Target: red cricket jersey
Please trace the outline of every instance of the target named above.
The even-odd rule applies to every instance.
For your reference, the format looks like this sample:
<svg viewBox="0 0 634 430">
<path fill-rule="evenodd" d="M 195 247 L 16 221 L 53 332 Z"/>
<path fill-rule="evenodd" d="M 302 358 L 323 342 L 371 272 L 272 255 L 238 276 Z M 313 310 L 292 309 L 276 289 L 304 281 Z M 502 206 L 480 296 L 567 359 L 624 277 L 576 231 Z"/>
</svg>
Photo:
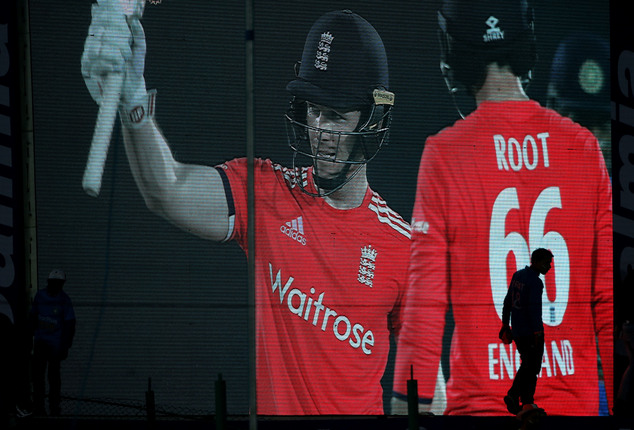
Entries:
<svg viewBox="0 0 634 430">
<path fill-rule="evenodd" d="M 294 171 L 265 160 L 255 159 L 255 178 L 256 187 L 255 222 L 257 369 L 257 395 L 258 413 L 264 415 L 383 414 L 381 379 L 388 359 L 390 329 L 398 331 L 401 323 L 400 306 L 406 283 L 410 241 L 410 225 L 387 206 L 377 193 L 368 188 L 363 204 L 355 209 L 337 210 L 320 198 L 311 197 L 299 189 Z M 228 177 L 235 208 L 235 230 L 231 236 L 247 251 L 247 164 L 245 159 L 235 159 L 220 166 Z M 300 177 L 309 187 L 312 183 L 311 170 L 305 169 Z"/>
<path fill-rule="evenodd" d="M 508 414 L 502 398 L 510 387 L 520 362 L 514 345 L 504 345 L 498 339 L 504 297 L 513 272 L 529 264 L 532 251 L 540 246 L 554 253 L 553 268 L 545 277 L 542 309 L 545 329 L 545 352 L 534 401 L 550 414 L 581 415 L 598 415 L 599 393 L 596 334 L 600 351 L 610 411 L 612 404 L 613 371 L 612 366 L 612 232 L 611 185 L 597 140 L 589 131 L 533 101 L 483 102 L 475 112 L 427 140 L 420 165 L 416 199 L 412 220 L 412 251 L 408 290 L 397 352 L 394 388 L 396 395 L 405 393 L 412 363 L 421 401 L 432 399 L 441 352 L 446 310 L 451 306 L 455 322 L 450 351 L 450 378 L 447 384 L 447 414 Z"/>
</svg>

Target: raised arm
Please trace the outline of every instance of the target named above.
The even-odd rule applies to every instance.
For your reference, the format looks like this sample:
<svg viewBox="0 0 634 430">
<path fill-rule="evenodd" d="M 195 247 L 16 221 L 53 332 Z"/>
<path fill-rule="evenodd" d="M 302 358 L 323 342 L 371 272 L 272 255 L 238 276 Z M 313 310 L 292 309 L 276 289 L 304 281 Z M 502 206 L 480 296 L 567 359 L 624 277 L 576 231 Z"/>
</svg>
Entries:
<svg viewBox="0 0 634 430">
<path fill-rule="evenodd" d="M 119 71 L 126 73 L 122 91 L 119 112 L 121 118 L 126 152 L 134 179 L 149 209 L 186 231 L 209 240 L 223 240 L 227 235 L 229 227 L 227 200 L 221 177 L 214 167 L 181 163 L 175 160 L 167 142 L 153 119 L 155 92 L 147 92 L 143 75 L 146 49 L 145 36 L 140 21 L 136 18 L 127 18 L 122 14 L 115 14 L 95 4 L 92 9 L 92 20 L 82 56 L 82 73 L 87 86 L 94 100 L 100 104 L 104 80 L 108 73 Z"/>
</svg>

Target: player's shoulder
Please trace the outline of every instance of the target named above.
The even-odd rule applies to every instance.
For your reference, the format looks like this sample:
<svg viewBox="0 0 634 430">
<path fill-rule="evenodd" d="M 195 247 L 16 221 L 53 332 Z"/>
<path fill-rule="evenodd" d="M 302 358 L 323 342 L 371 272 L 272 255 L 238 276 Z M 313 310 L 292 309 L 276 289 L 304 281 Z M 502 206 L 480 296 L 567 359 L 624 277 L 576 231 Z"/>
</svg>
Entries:
<svg viewBox="0 0 634 430">
<path fill-rule="evenodd" d="M 476 110 L 464 118 L 460 118 L 427 137 L 425 144 L 424 151 L 432 151 L 436 152 L 440 155 L 454 157 L 456 156 L 455 147 L 465 142 L 473 143 L 473 136 L 478 136 L 482 134 L 483 122 L 478 119 L 481 115 Z"/>
<path fill-rule="evenodd" d="M 517 271 L 516 273 L 523 275 L 536 273 L 527 265 L 524 266 L 524 267 L 518 270 Z"/>
<path fill-rule="evenodd" d="M 464 118 L 459 119 L 428 138 L 426 143 L 438 143 L 440 148 L 447 145 L 439 145 L 443 142 L 455 143 L 464 140 L 474 140 L 479 136 L 486 135 L 482 131 L 490 128 L 495 131 L 498 122 L 506 122 L 511 123 L 519 121 L 523 124 L 539 125 L 548 129 L 552 134 L 566 135 L 566 139 L 584 143 L 588 140 L 594 140 L 593 134 L 586 128 L 567 117 L 548 107 L 543 106 L 535 100 L 527 100 L 520 102 L 502 102 L 484 103 Z"/>
<path fill-rule="evenodd" d="M 270 169 L 277 178 L 279 182 L 283 183 L 288 189 L 295 189 L 302 181 L 305 188 L 308 182 L 308 167 L 296 168 L 290 168 L 266 159 L 266 167 Z"/>
<path fill-rule="evenodd" d="M 542 107 L 542 114 L 546 123 L 552 127 L 556 127 L 556 130 L 561 133 L 566 133 L 580 141 L 593 140 L 596 139 L 590 130 L 566 116 L 564 116 L 552 109 L 547 107 Z"/>
<path fill-rule="evenodd" d="M 279 163 L 267 158 L 254 158 L 253 162 L 254 170 L 257 175 L 257 182 L 260 187 L 266 184 L 275 183 L 283 184 L 287 187 L 292 189 L 298 184 L 300 180 L 307 181 L 307 169 L 297 169 L 286 167 Z M 241 171 L 246 172 L 248 168 L 248 162 L 246 158 L 238 158 L 224 163 L 220 166 L 230 166 Z"/>
<path fill-rule="evenodd" d="M 279 171 L 292 170 L 287 168 L 276 162 L 275 162 L 268 158 L 253 158 L 253 165 L 255 170 L 261 170 L 275 172 Z M 218 167 L 224 170 L 235 169 L 248 169 L 248 165 L 249 163 L 247 157 L 239 157 L 228 160 L 217 166 Z"/>
<path fill-rule="evenodd" d="M 372 212 L 372 216 L 376 221 L 376 227 L 387 232 L 392 236 L 396 237 L 398 240 L 407 241 L 411 240 L 411 227 L 409 223 L 401 217 L 401 215 L 389 207 L 387 203 L 376 191 L 370 190 L 371 192 L 369 201 L 367 208 Z"/>
<path fill-rule="evenodd" d="M 470 122 L 466 121 L 463 119 L 459 119 L 453 123 L 442 128 L 438 132 L 434 133 L 427 137 L 426 143 L 426 147 L 431 143 L 442 141 L 452 140 L 455 136 L 459 136 L 463 134 L 466 130 L 470 128 Z"/>
</svg>

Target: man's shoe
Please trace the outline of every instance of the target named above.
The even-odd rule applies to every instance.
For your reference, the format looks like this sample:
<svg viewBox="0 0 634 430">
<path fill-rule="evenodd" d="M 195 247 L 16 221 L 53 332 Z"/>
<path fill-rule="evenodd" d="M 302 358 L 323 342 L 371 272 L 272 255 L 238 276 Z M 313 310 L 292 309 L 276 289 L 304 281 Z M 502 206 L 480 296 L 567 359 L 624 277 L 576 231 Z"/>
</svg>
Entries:
<svg viewBox="0 0 634 430">
<path fill-rule="evenodd" d="M 536 404 L 532 403 L 527 403 L 529 404 L 523 404 L 521 410 L 524 411 L 528 411 L 533 410 L 540 409 Z"/>
<path fill-rule="evenodd" d="M 516 416 L 519 421 L 535 424 L 538 423 L 541 418 L 547 415 L 543 409 L 532 403 L 522 405 L 522 409 Z"/>
</svg>

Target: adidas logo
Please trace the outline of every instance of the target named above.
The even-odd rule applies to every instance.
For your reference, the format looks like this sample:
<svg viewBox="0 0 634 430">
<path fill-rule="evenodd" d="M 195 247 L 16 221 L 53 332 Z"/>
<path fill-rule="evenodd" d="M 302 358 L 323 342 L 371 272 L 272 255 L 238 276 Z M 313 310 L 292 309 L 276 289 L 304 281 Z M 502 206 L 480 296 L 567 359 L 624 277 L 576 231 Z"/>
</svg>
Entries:
<svg viewBox="0 0 634 430">
<path fill-rule="evenodd" d="M 304 235 L 303 220 L 301 216 L 300 216 L 280 226 L 280 231 L 291 239 L 295 240 L 303 245 L 306 245 L 306 239 Z"/>
</svg>

